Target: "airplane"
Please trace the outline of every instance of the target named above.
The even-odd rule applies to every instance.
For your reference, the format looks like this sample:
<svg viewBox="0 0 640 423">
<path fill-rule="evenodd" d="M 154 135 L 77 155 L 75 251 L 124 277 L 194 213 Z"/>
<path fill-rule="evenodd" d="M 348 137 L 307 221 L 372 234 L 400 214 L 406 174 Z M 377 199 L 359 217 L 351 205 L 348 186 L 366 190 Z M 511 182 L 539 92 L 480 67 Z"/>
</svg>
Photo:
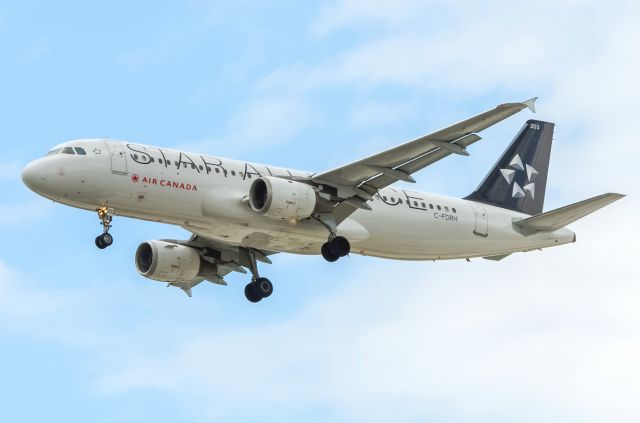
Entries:
<svg viewBox="0 0 640 423">
<path fill-rule="evenodd" d="M 535 98 L 522 102 L 506 103 L 445 128 L 361 160 L 325 172 L 314 173 L 108 139 L 78 139 L 55 146 L 47 155 L 26 165 L 21 178 L 31 190 L 57 203 L 97 212 L 103 230 L 94 243 L 102 250 L 114 242 L 110 231 L 114 215 L 181 226 L 192 234 L 188 240 L 159 239 L 142 242 L 135 253 L 135 267 L 142 276 L 182 289 L 191 298 L 192 288 L 205 280 L 226 286 L 225 276 L 232 272 L 251 273 L 251 280 L 243 290 L 248 301 L 256 303 L 273 294 L 273 283 L 258 272 L 258 262 L 271 263 L 270 256 L 278 252 L 318 255 L 331 263 L 351 253 L 398 260 L 433 260 L 482 258 L 499 261 L 516 252 L 524 252 L 576 242 L 576 235 L 565 226 L 621 198 L 622 194 L 608 193 L 543 213 L 543 209 L 554 123 L 529 119 L 475 191 L 462 199 L 392 187 L 396 181 L 415 182 L 412 174 L 450 155 L 469 155 L 467 148 L 481 139 L 479 132 L 523 110 L 535 111 Z"/>
</svg>

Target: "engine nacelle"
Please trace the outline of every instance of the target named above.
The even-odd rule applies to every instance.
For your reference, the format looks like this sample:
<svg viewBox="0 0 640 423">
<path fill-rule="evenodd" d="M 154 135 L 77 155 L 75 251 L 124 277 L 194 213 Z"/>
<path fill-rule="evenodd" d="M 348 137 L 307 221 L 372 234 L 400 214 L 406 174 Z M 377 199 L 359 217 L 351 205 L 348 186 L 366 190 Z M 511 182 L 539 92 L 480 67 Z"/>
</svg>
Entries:
<svg viewBox="0 0 640 423">
<path fill-rule="evenodd" d="M 259 177 L 252 183 L 249 194 L 249 202 L 252 209 L 259 213 L 274 219 L 301 219 L 310 217 L 316 208 L 318 200 L 315 190 L 310 186 L 303 183 L 274 177 Z"/>
<path fill-rule="evenodd" d="M 204 277 L 217 274 L 217 268 L 215 265 L 203 260 L 195 249 L 181 245 L 164 241 L 153 240 L 142 243 L 138 248 L 135 255 L 135 262 L 137 270 L 141 275 L 154 280 L 166 282 L 175 282 L 190 281 L 198 277 Z"/>
</svg>

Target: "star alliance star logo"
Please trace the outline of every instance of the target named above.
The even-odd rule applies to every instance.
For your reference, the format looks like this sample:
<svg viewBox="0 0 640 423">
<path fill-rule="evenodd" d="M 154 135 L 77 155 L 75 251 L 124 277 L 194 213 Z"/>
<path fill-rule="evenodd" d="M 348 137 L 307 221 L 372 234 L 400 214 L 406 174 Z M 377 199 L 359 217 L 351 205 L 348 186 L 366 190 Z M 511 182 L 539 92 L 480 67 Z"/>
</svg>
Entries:
<svg viewBox="0 0 640 423">
<path fill-rule="evenodd" d="M 515 198 L 524 198 L 528 192 L 533 200 L 535 196 L 535 185 L 534 181 L 539 174 L 537 170 L 528 164 L 524 165 L 519 155 L 517 153 L 511 161 L 506 169 L 499 169 L 502 175 L 510 186 L 513 182 L 512 197 Z M 516 171 L 526 171 L 527 175 L 527 184 L 521 187 L 517 182 L 514 182 Z"/>
</svg>

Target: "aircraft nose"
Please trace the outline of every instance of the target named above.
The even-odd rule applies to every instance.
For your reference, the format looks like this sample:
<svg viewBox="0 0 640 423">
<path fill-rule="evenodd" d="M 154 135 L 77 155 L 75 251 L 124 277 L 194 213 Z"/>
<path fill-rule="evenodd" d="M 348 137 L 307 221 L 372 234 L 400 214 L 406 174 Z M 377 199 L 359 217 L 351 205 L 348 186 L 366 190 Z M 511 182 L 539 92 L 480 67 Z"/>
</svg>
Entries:
<svg viewBox="0 0 640 423">
<path fill-rule="evenodd" d="M 43 185 L 46 180 L 46 176 L 41 162 L 37 159 L 36 161 L 29 163 L 23 170 L 21 175 L 23 183 L 33 191 L 37 192 L 41 191 Z"/>
</svg>

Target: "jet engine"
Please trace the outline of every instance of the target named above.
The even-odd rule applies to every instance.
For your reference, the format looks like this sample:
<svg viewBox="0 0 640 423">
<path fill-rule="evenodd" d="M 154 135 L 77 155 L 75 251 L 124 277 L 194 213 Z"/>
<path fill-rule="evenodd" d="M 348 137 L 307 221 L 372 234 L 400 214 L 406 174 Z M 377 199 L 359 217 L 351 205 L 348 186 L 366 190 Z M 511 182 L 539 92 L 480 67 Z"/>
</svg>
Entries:
<svg viewBox="0 0 640 423">
<path fill-rule="evenodd" d="M 249 195 L 249 202 L 252 209 L 258 213 L 274 219 L 301 219 L 310 217 L 316 208 L 318 201 L 317 195 L 314 189 L 310 186 L 303 183 L 290 180 L 267 176 L 256 179 L 251 185 Z"/>
<path fill-rule="evenodd" d="M 217 266 L 202 259 L 196 249 L 189 247 L 169 242 L 154 240 L 142 243 L 138 248 L 135 255 L 135 262 L 138 272 L 143 276 L 154 280 L 166 282 L 175 282 L 190 281 L 198 277 L 205 277 L 217 274 Z"/>
</svg>

